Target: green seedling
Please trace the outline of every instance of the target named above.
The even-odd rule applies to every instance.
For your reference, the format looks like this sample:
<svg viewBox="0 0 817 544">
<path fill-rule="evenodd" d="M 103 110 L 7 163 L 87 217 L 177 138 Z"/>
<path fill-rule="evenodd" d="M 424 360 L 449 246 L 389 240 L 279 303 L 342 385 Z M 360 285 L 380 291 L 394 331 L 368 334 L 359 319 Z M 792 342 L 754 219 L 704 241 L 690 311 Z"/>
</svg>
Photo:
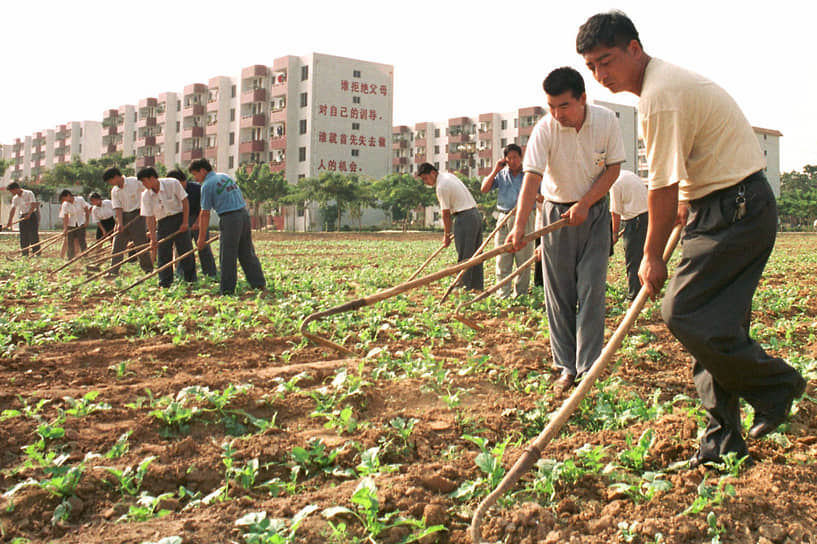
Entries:
<svg viewBox="0 0 817 544">
<path fill-rule="evenodd" d="M 97 467 L 103 468 L 115 477 L 118 485 L 117 487 L 122 495 L 130 495 L 134 496 L 139 493 L 143 480 L 147 473 L 149 465 L 155 460 L 155 456 L 147 456 L 135 467 L 129 466 L 122 470 L 112 467 Z"/>
<path fill-rule="evenodd" d="M 140 522 L 163 517 L 169 515 L 172 511 L 165 509 L 159 509 L 159 506 L 163 500 L 169 499 L 173 497 L 174 493 L 164 493 L 158 496 L 151 496 L 146 492 L 142 492 L 138 500 L 136 505 L 131 505 L 127 513 L 119 518 L 118 521 L 135 521 Z"/>
<path fill-rule="evenodd" d="M 291 544 L 297 542 L 296 537 L 297 530 L 305 518 L 318 509 L 318 505 L 308 505 L 295 514 L 290 520 L 268 518 L 266 512 L 252 512 L 243 516 L 235 522 L 236 526 L 241 527 L 245 531 L 242 535 L 247 544 Z"/>
<path fill-rule="evenodd" d="M 90 391 L 84 395 L 81 399 L 77 400 L 69 396 L 63 397 L 63 399 L 69 407 L 64 410 L 65 414 L 77 417 L 84 417 L 94 412 L 101 410 L 111 410 L 111 405 L 107 403 L 93 403 L 100 393 L 99 391 Z"/>
</svg>

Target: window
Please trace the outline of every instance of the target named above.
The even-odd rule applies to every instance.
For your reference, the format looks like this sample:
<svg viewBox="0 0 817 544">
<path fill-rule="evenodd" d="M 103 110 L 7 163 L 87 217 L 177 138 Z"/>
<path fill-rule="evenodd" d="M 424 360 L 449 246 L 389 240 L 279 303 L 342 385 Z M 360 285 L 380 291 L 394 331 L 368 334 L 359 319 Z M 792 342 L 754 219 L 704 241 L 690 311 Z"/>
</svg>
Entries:
<svg viewBox="0 0 817 544">
<path fill-rule="evenodd" d="M 303 162 L 306 161 L 306 147 L 300 147 L 298 148 L 299 158 L 299 162 Z"/>
<path fill-rule="evenodd" d="M 237 89 L 236 85 L 232 85 L 231 88 L 231 97 L 234 98 L 236 97 Z M 232 169 L 232 166 L 231 167 Z"/>
<path fill-rule="evenodd" d="M 305 174 L 299 174 L 297 177 L 298 180 L 303 179 L 306 177 Z"/>
<path fill-rule="evenodd" d="M 360 156 L 359 155 L 359 149 L 352 149 L 351 152 L 351 156 L 356 157 Z"/>
<path fill-rule="evenodd" d="M 514 118 L 514 127 L 515 129 L 518 128 L 518 119 L 516 118 Z"/>
<path fill-rule="evenodd" d="M 299 121 L 299 133 L 303 135 L 307 133 L 307 121 L 306 119 L 302 119 L 300 120 Z"/>
<path fill-rule="evenodd" d="M 308 103 L 308 96 L 306 92 L 300 94 L 300 107 L 306 107 Z"/>
<path fill-rule="evenodd" d="M 434 130 L 434 136 L 435 138 L 439 138 L 440 136 L 440 129 L 438 128 Z"/>
<path fill-rule="evenodd" d="M 500 143 L 500 147 L 505 148 L 507 145 L 507 138 L 501 138 Z"/>
<path fill-rule="evenodd" d="M 234 167 L 234 158 L 231 154 L 228 159 L 228 167 L 229 169 L 233 169 Z"/>
<path fill-rule="evenodd" d="M 230 120 L 231 122 L 235 121 L 236 112 L 235 108 L 232 108 L 230 111 Z"/>
<path fill-rule="evenodd" d="M 356 122 L 352 123 L 352 130 L 360 130 L 360 124 Z"/>
<path fill-rule="evenodd" d="M 620 118 L 620 112 L 615 112 L 615 114 L 616 118 Z"/>
<path fill-rule="evenodd" d="M 301 69 L 301 81 L 304 81 L 308 79 L 308 75 L 309 67 L 307 66 L 302 66 Z"/>
<path fill-rule="evenodd" d="M 179 144 L 177 141 L 175 144 L 175 153 L 179 154 Z"/>
<path fill-rule="evenodd" d="M 361 77 L 361 73 L 360 70 L 354 70 L 353 73 L 353 77 L 355 78 L 359 78 Z"/>
<path fill-rule="evenodd" d="M 434 148 L 434 152 L 435 154 L 439 154 L 440 152 L 440 147 L 439 145 L 435 145 Z"/>
<path fill-rule="evenodd" d="M 229 135 L 229 145 L 234 145 L 235 143 L 235 134 L 234 132 L 230 132 Z"/>
<path fill-rule="evenodd" d="M 356 104 L 360 104 L 360 96 L 353 96 L 353 103 Z"/>
<path fill-rule="evenodd" d="M 506 130 L 507 128 L 507 120 L 503 120 L 505 119 L 501 120 L 500 127 L 501 130 Z"/>
<path fill-rule="evenodd" d="M 177 112 L 181 111 L 181 103 L 182 102 L 178 101 L 176 103 L 176 110 Z"/>
</svg>

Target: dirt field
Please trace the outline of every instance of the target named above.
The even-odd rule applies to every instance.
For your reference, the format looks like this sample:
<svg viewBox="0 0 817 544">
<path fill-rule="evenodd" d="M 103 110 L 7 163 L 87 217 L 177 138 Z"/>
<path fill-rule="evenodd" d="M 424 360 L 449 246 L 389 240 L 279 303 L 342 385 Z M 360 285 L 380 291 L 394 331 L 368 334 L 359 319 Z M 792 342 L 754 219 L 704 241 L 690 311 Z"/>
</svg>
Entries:
<svg viewBox="0 0 817 544">
<path fill-rule="evenodd" d="M 361 310 L 320 321 L 314 329 L 362 355 L 351 359 L 304 341 L 297 328 L 305 315 L 388 288 L 404 280 L 438 246 L 440 234 L 348 235 L 259 235 L 255 240 L 272 290 L 258 295 L 240 284 L 238 296 L 222 300 L 212 282 L 160 292 L 152 281 L 121 295 L 114 292 L 140 277 L 133 265 L 113 284 L 107 280 L 84 283 L 81 265 L 50 279 L 46 274 L 61 264 L 55 256 L 28 262 L 9 254 L 0 270 L 4 317 L 0 327 L 0 541 L 86 543 L 407 542 L 467 543 L 472 510 L 541 430 L 563 400 L 552 395 L 546 320 L 540 291 L 516 301 L 488 300 L 464 311 L 485 329 L 479 333 L 452 319 L 453 308 L 469 296 L 456 290 L 452 301 L 438 304 L 446 279 Z M 691 361 L 661 323 L 657 304 L 650 303 L 609 371 L 532 471 L 489 512 L 483 530 L 485 540 L 511 543 L 706 542 L 776 543 L 817 542 L 817 407 L 814 384 L 817 377 L 817 235 L 782 235 L 755 300 L 752 330 L 769 351 L 786 357 L 810 379 L 805 398 L 797 402 L 790 422 L 765 439 L 748 443 L 755 465 L 689 470 L 684 463 L 694 452 L 704 423 L 691 378 Z M 617 247 L 608 278 L 607 327 L 612 332 L 625 311 L 621 248 Z M 450 264 L 454 252 L 448 250 L 430 269 Z M 244 517 L 262 511 L 272 523 Z M 5 237 L 1 249 L 12 250 L 17 240 Z M 493 263 L 486 267 L 487 284 L 493 284 Z"/>
</svg>

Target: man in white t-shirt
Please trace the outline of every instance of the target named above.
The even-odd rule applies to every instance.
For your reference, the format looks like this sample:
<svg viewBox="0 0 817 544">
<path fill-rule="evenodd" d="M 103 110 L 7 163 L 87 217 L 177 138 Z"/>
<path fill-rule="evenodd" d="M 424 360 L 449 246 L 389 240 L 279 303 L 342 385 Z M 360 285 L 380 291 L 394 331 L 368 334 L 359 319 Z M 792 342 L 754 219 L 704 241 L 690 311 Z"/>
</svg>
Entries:
<svg viewBox="0 0 817 544">
<path fill-rule="evenodd" d="M 117 167 L 112 167 L 103 172 L 103 180 L 111 186 L 111 201 L 115 213 L 117 234 L 115 236 L 113 245 L 110 275 L 116 276 L 123 258 L 121 254 L 127 247 L 130 241 L 134 247 L 142 246 L 147 243 L 145 218 L 140 215 L 141 194 L 144 189 L 141 183 L 134 177 L 125 177 Z M 153 269 L 153 262 L 148 252 L 141 252 L 138 257 L 140 266 L 145 273 L 150 273 Z"/>
<path fill-rule="evenodd" d="M 85 234 L 91 207 L 81 196 L 75 196 L 67 189 L 60 192 L 59 199 L 61 204 L 59 215 L 63 220 L 63 232 L 66 237 L 67 251 L 67 256 L 68 260 L 74 259 L 72 258 L 87 248 Z"/>
<path fill-rule="evenodd" d="M 749 335 L 753 295 L 774 245 L 777 226 L 776 201 L 764 173 L 765 161 L 754 131 L 734 99 L 715 83 L 695 73 L 645 54 L 633 22 L 620 10 L 591 16 L 579 29 L 575 47 L 598 82 L 614 92 L 628 91 L 639 97 L 638 112 L 649 164 L 649 227 L 639 274 L 645 289 L 655 298 L 668 277 L 662 253 L 674 225 L 685 225 L 681 258 L 662 301 L 662 317 L 670 330 L 694 358 L 693 379 L 710 420 L 689 466 L 721 461 L 723 455 L 749 456 L 739 412 L 742 397 L 756 410 L 747 436 L 757 439 L 775 430 L 786 418 L 794 400 L 803 394 L 807 381 L 784 360 L 766 353 Z"/>
<path fill-rule="evenodd" d="M 157 252 L 158 260 L 156 265 L 160 268 L 173 259 L 174 246 L 178 255 L 188 254 L 181 262 L 182 275 L 185 281 L 192 282 L 196 280 L 195 261 L 192 252 L 193 247 L 189 227 L 189 205 L 186 192 L 176 178 L 159 178 L 155 169 L 151 167 L 140 169 L 136 176 L 146 189 L 141 196 L 141 215 L 146 217 L 152 250 Z M 159 286 L 168 288 L 173 282 L 174 271 L 171 266 L 159 272 Z M 158 242 L 171 236 L 172 238 L 160 244 Z"/>
<path fill-rule="evenodd" d="M 89 196 L 89 200 L 92 206 L 91 217 L 97 224 L 96 237 L 97 240 L 107 235 L 115 229 L 115 214 L 111 199 L 102 199 L 99 193 L 94 192 Z"/>
<path fill-rule="evenodd" d="M 610 243 L 610 221 L 606 195 L 618 175 L 625 156 L 619 125 L 614 113 L 603 107 L 587 104 L 584 82 L 580 74 L 572 68 L 564 67 L 552 71 L 543 82 L 550 113 L 536 123 L 527 145 L 523 165 L 525 176 L 513 230 L 507 240 L 513 243 L 515 252 L 521 248 L 527 216 L 532 210 L 537 191 L 544 196 L 543 214 L 545 226 L 567 217 L 570 227 L 554 231 L 541 239 L 547 312 L 550 330 L 550 343 L 555 366 L 562 374 L 553 386 L 557 392 L 573 387 L 576 379 L 588 371 L 601 352 L 604 340 L 604 326 L 606 275 Z"/>
<path fill-rule="evenodd" d="M 13 195 L 11 201 L 11 207 L 6 228 L 11 228 L 15 215 L 17 216 L 18 225 L 20 236 L 20 245 L 23 256 L 27 256 L 30 250 L 33 255 L 38 255 L 40 250 L 39 241 L 39 205 L 35 196 L 32 191 L 21 188 L 17 182 L 12 182 L 7 186 L 7 190 Z"/>
<path fill-rule="evenodd" d="M 626 273 L 628 282 L 628 290 L 627 301 L 633 301 L 637 295 L 641 287 L 638 271 L 642 259 L 648 224 L 647 201 L 647 190 L 645 182 L 636 174 L 627 170 L 623 170 L 612 187 L 610 193 L 610 206 L 612 225 L 613 244 L 617 243 L 619 230 L 623 227 L 622 235 L 624 247 Z"/>
<path fill-rule="evenodd" d="M 442 213 L 444 229 L 443 244 L 447 247 L 450 243 L 452 232 L 458 255 L 458 262 L 464 261 L 472 257 L 482 243 L 483 218 L 476 206 L 476 202 L 473 196 L 463 182 L 453 174 L 446 172 L 440 172 L 431 163 L 423 163 L 418 167 L 417 176 L 428 186 L 432 187 L 436 186 L 436 193 Z M 481 291 L 484 287 L 483 266 L 481 263 L 468 269 L 462 276 L 462 285 L 469 290 Z"/>
</svg>

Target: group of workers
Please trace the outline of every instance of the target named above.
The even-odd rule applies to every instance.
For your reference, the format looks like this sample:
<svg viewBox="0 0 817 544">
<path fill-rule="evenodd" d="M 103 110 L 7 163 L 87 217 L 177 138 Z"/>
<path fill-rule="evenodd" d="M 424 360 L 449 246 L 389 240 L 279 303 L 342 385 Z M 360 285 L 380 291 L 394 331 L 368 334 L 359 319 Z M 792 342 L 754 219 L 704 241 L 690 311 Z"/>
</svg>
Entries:
<svg viewBox="0 0 817 544">
<path fill-rule="evenodd" d="M 771 356 L 749 335 L 752 298 L 774 245 L 777 222 L 776 202 L 764 173 L 765 159 L 751 126 L 732 97 L 708 79 L 645 53 L 634 23 L 620 10 L 592 15 L 578 30 L 575 48 L 596 80 L 612 92 L 630 92 L 639 97 L 638 114 L 649 163 L 648 188 L 636 174 L 620 170 L 625 157 L 617 116 L 609 109 L 588 103 L 582 74 L 566 66 L 551 71 L 543 82 L 549 113 L 535 124 L 523 156 L 518 145 L 504 148 L 504 157 L 483 181 L 481 191 L 498 190 L 497 211 L 500 219 L 514 209 L 513 226 L 496 244 L 512 243 L 509 255 L 497 261 L 498 282 L 531 255 L 523 236 L 532 231 L 531 213 L 539 200 L 544 226 L 566 218 L 569 226 L 547 233 L 540 242 L 547 316 L 554 369 L 561 373 L 553 387 L 566 391 L 589 370 L 603 348 L 607 260 L 611 245 L 623 233 L 630 300 L 643 288 L 654 299 L 668 278 L 663 253 L 675 224 L 683 226 L 682 255 L 662 301 L 662 319 L 694 359 L 693 379 L 709 421 L 689 466 L 720 462 L 726 454 L 750 455 L 742 431 L 739 400 L 743 398 L 755 411 L 747 436 L 755 440 L 775 430 L 786 418 L 794 401 L 804 393 L 807 380 L 783 359 Z M 460 262 L 471 257 L 480 246 L 483 219 L 466 187 L 453 175 L 424 162 L 416 172 L 425 184 L 436 188 L 444 225 L 444 245 L 453 237 Z M 463 288 L 483 289 L 481 265 L 475 265 L 462 280 Z M 519 274 L 515 294 L 526 292 L 528 279 Z"/>
<path fill-rule="evenodd" d="M 144 273 L 152 273 L 156 261 L 160 287 L 170 287 L 176 274 L 189 283 L 196 280 L 194 239 L 203 273 L 214 280 L 219 275 L 207 235 L 212 210 L 219 216 L 219 235 L 220 293 L 234 294 L 237 281 L 237 262 L 241 265 L 250 287 L 265 290 L 267 283 L 252 241 L 249 215 L 239 187 L 227 174 L 216 173 L 207 159 L 196 159 L 189 166 L 189 173 L 196 181 L 188 180 L 184 172 L 175 169 L 162 178 L 153 167 L 141 168 L 135 177 L 127 177 L 115 166 L 103 172 L 103 180 L 111 186 L 110 199 L 104 199 L 96 191 L 89 196 L 90 202 L 66 189 L 58 195 L 68 260 L 73 259 L 87 249 L 85 234 L 89 218 L 93 217 L 97 224 L 97 239 L 113 235 L 109 277 L 116 277 L 128 248 L 141 248 L 149 245 L 149 251 L 134 251 Z M 22 188 L 15 181 L 6 187 L 13 196 L 7 226 L 19 223 L 22 255 L 39 254 L 39 205 L 33 192 Z M 174 248 L 179 262 L 175 271 L 167 264 L 172 263 Z"/>
</svg>

